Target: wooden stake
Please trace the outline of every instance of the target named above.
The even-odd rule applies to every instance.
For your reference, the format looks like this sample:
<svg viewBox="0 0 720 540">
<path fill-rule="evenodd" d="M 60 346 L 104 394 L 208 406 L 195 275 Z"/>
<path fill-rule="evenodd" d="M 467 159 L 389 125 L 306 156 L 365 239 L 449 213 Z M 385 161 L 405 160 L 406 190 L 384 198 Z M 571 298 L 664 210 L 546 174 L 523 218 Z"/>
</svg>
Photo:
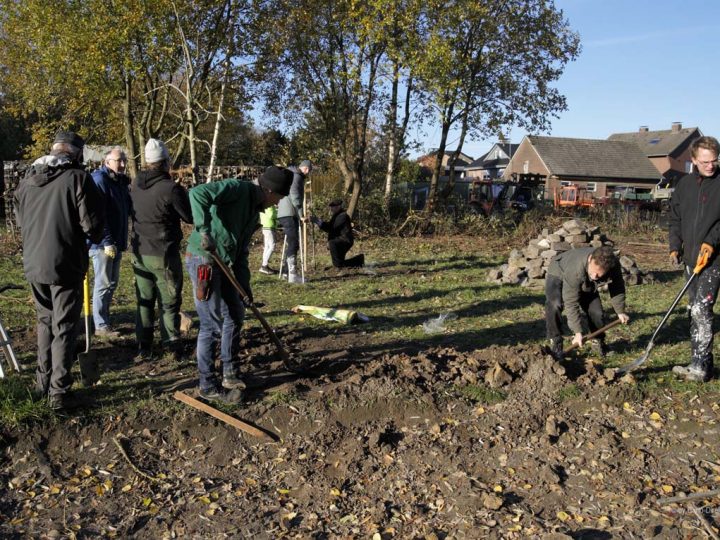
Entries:
<svg viewBox="0 0 720 540">
<path fill-rule="evenodd" d="M 665 505 L 675 503 L 682 503 L 697 499 L 710 498 L 720 495 L 720 489 L 719 489 L 709 491 L 692 493 L 685 496 L 679 496 L 667 498 L 658 499 L 657 503 L 661 505 Z"/>
<path fill-rule="evenodd" d="M 172 397 L 188 405 L 228 424 L 249 434 L 260 438 L 272 440 L 278 440 L 275 435 L 251 425 L 247 423 L 222 412 L 198 400 L 187 395 L 180 391 L 176 391 Z"/>
</svg>

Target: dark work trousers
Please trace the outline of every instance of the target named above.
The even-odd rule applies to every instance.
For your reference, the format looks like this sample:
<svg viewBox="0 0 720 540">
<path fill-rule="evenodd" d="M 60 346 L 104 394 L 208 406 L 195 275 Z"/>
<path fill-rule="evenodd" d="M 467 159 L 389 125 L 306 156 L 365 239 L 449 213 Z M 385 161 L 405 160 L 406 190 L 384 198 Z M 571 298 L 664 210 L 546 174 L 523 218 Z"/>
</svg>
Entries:
<svg viewBox="0 0 720 540">
<path fill-rule="evenodd" d="M 562 337 L 562 312 L 564 308 L 562 296 L 562 291 L 563 283 L 562 279 L 555 276 L 546 275 L 545 293 L 546 297 L 545 310 L 545 316 L 547 337 L 551 338 Z M 597 292 L 582 292 L 580 298 L 580 306 L 582 311 L 586 314 L 590 331 L 594 331 L 600 328 L 604 325 L 604 318 L 601 300 Z M 602 340 L 605 334 L 602 334 L 597 337 Z"/>
<path fill-rule="evenodd" d="M 703 270 L 689 286 L 688 291 L 691 318 L 690 331 L 691 348 L 692 352 L 691 365 L 701 369 L 706 372 L 713 372 L 713 308 L 717 298 L 718 290 L 720 286 L 720 263 L 716 260 L 713 265 Z M 688 279 L 692 273 L 692 267 L 686 267 L 686 275 Z"/>
<path fill-rule="evenodd" d="M 299 219 L 296 217 L 280 217 L 278 220 L 282 227 L 286 239 L 285 258 L 296 257 L 299 247 Z"/>
<path fill-rule="evenodd" d="M 340 238 L 336 238 L 328 241 L 328 247 L 331 255 L 332 263 L 335 268 L 341 268 L 345 267 L 350 268 L 355 268 L 364 266 L 364 255 L 360 254 L 346 260 L 345 258 L 347 253 L 353 245 L 353 242 L 348 242 Z"/>
<path fill-rule="evenodd" d="M 72 385 L 71 368 L 75 358 L 79 322 L 83 301 L 82 282 L 76 284 L 58 285 L 31 283 L 32 294 L 35 302 L 37 318 L 37 341 L 38 347 L 36 377 L 37 388 L 45 394 L 56 395 L 67 393 Z"/>
</svg>

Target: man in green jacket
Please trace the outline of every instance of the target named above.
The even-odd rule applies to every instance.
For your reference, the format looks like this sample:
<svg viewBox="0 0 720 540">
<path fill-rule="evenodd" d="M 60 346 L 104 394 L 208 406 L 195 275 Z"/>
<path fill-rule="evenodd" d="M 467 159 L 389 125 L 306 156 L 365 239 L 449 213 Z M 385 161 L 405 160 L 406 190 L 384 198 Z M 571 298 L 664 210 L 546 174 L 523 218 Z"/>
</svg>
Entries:
<svg viewBox="0 0 720 540">
<path fill-rule="evenodd" d="M 627 324 L 630 318 L 625 312 L 625 287 L 619 262 L 611 247 L 604 246 L 598 248 L 588 247 L 572 249 L 556 255 L 551 262 L 546 278 L 545 292 L 546 296 L 545 313 L 546 328 L 552 355 L 559 362 L 563 357 L 562 320 L 563 308 L 566 312 L 568 325 L 574 334 L 572 343 L 581 347 L 583 343 L 583 334 L 586 319 L 590 330 L 594 331 L 604 326 L 603 310 L 598 290 L 603 285 L 607 284 L 614 310 L 623 324 Z M 598 354 L 603 358 L 607 351 L 603 334 L 593 344 Z"/>
<path fill-rule="evenodd" d="M 197 342 L 200 395 L 205 398 L 230 403 L 238 403 L 242 396 L 240 390 L 245 385 L 239 377 L 236 363 L 240 344 L 240 332 L 244 318 L 245 308 L 240 295 L 217 265 L 213 264 L 210 252 L 214 252 L 231 270 L 252 301 L 248 255 L 250 239 L 257 226 L 259 213 L 288 195 L 293 176 L 289 170 L 271 166 L 264 171 L 257 184 L 236 179 L 231 179 L 199 185 L 190 191 L 190 203 L 195 227 L 189 238 L 186 266 L 193 284 L 195 303 L 200 323 Z M 220 356 L 223 367 L 222 380 L 216 374 L 214 352 L 220 341 Z"/>
</svg>

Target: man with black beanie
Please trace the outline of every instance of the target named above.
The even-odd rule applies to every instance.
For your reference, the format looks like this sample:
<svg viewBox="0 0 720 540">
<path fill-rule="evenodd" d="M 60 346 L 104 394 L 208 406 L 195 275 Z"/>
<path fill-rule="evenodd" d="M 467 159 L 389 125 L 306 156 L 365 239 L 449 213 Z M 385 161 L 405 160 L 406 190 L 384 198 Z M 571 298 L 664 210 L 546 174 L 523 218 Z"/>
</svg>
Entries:
<svg viewBox="0 0 720 540">
<path fill-rule="evenodd" d="M 237 358 L 240 346 L 240 332 L 244 319 L 245 307 L 239 293 L 212 259 L 211 252 L 224 262 L 252 301 L 248 257 L 250 240 L 258 225 L 259 212 L 275 204 L 290 192 L 293 175 L 289 170 L 272 166 L 264 171 L 257 184 L 237 179 L 231 179 L 203 184 L 190 190 L 190 201 L 195 228 L 188 240 L 186 266 L 193 284 L 195 304 L 200 324 L 196 346 L 200 395 L 206 399 L 237 404 L 242 398 L 241 390 L 245 385 L 238 373 Z M 221 377 L 216 373 L 215 358 L 218 342 L 222 369 Z"/>
<path fill-rule="evenodd" d="M 77 331 L 83 300 L 82 283 L 88 268 L 87 240 L 96 243 L 102 239 L 104 222 L 103 199 L 92 178 L 82 167 L 84 140 L 74 132 L 61 131 L 56 134 L 51 153 L 36 160 L 27 171 L 14 193 L 15 212 L 23 240 L 23 261 L 25 276 L 30 284 L 37 312 L 37 352 L 36 391 L 49 399 L 50 406 L 56 410 L 70 407 L 71 367 L 75 357 Z"/>
</svg>

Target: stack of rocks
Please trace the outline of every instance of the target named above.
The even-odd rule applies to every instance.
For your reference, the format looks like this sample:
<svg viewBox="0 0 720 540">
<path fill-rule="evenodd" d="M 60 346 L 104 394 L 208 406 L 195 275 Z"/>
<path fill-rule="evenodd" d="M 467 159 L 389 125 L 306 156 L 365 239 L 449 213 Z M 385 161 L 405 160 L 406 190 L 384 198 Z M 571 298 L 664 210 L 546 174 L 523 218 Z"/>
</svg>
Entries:
<svg viewBox="0 0 720 540">
<path fill-rule="evenodd" d="M 488 282 L 500 284 L 510 284 L 531 287 L 544 287 L 546 273 L 552 259 L 557 254 L 573 248 L 586 247 L 600 247 L 604 245 L 614 246 L 614 243 L 603 235 L 597 226 L 590 226 L 580 219 L 573 219 L 563 223 L 561 227 L 552 233 L 549 229 L 544 229 L 538 237 L 530 241 L 523 250 L 513 249 L 509 256 L 508 263 L 490 270 L 487 277 Z M 641 272 L 636 263 L 631 257 L 621 256 L 620 260 L 623 271 L 623 275 L 627 284 L 636 284 L 653 281 L 653 275 Z"/>
</svg>

